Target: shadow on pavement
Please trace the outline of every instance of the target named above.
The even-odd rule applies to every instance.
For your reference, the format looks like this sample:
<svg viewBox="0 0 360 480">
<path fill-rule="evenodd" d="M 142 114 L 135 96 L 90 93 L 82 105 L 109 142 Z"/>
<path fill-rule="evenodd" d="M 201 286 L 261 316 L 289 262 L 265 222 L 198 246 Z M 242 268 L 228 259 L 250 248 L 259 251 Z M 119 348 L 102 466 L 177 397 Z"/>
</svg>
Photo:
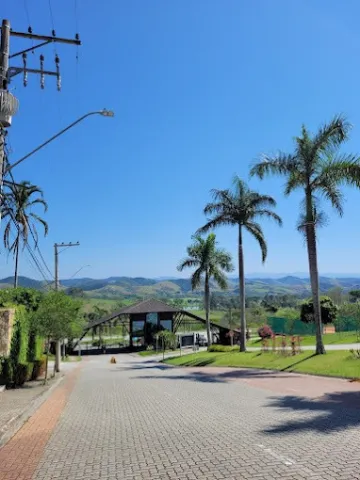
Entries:
<svg viewBox="0 0 360 480">
<path fill-rule="evenodd" d="M 316 400 L 312 400 L 302 397 L 295 396 L 275 397 L 266 407 L 284 409 L 292 411 L 314 412 L 318 412 L 319 416 L 297 421 L 288 421 L 272 427 L 262 432 L 268 434 L 291 433 L 303 431 L 315 431 L 321 433 L 331 433 L 337 431 L 344 430 L 350 427 L 355 427 L 360 425 L 360 391 L 349 391 L 347 392 L 337 392 L 328 394 Z"/>
<path fill-rule="evenodd" d="M 180 380 L 197 382 L 216 383 L 224 383 L 233 380 L 240 379 L 258 379 L 265 378 L 263 379 L 278 378 L 280 374 L 282 379 L 289 378 L 293 378 L 293 374 L 275 373 L 268 371 L 248 369 L 239 369 L 229 370 L 225 372 L 208 372 L 196 371 L 185 368 L 181 368 L 181 374 L 178 374 L 179 370 L 173 367 L 169 367 L 173 373 L 172 375 L 148 375 L 133 377 L 133 379 L 161 379 L 178 381 Z M 143 369 L 160 368 L 155 366 L 139 367 L 139 369 Z M 204 364 L 200 366 L 205 366 L 209 363 L 204 360 Z M 129 368 L 130 371 L 135 368 Z"/>
</svg>

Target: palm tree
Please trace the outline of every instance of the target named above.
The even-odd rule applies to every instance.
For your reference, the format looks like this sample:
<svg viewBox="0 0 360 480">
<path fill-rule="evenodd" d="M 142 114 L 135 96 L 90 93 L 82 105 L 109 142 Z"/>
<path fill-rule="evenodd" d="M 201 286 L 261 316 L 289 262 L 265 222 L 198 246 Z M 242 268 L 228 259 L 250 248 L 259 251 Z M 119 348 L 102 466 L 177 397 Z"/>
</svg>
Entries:
<svg viewBox="0 0 360 480">
<path fill-rule="evenodd" d="M 38 215 L 31 210 L 36 204 L 41 204 L 46 212 L 47 208 L 47 204 L 43 197 L 43 192 L 39 187 L 32 185 L 27 180 L 17 185 L 10 185 L 4 196 L 5 200 L 2 211 L 2 215 L 4 219 L 8 218 L 3 237 L 5 247 L 15 255 L 15 264 L 14 287 L 18 287 L 18 277 L 19 253 L 21 242 L 24 249 L 27 244 L 29 235 L 31 233 L 36 246 L 38 241 L 38 235 L 35 223 L 39 223 L 43 226 L 45 235 L 48 233 L 48 224 Z M 11 238 L 11 230 L 12 222 L 15 223 L 17 230 L 14 241 Z M 35 198 L 33 198 L 35 194 L 40 194 Z"/>
<path fill-rule="evenodd" d="M 273 219 L 280 225 L 282 224 L 281 218 L 270 208 L 276 206 L 276 202 L 271 196 L 263 195 L 249 189 L 245 182 L 241 180 L 237 175 L 233 180 L 234 191 L 228 190 L 212 190 L 214 202 L 207 204 L 204 210 L 204 214 L 212 216 L 204 226 L 198 230 L 198 233 L 203 233 L 220 226 L 227 225 L 238 227 L 238 256 L 239 278 L 239 286 L 241 321 L 240 330 L 240 352 L 246 352 L 246 346 L 245 294 L 244 259 L 243 244 L 243 231 L 246 230 L 256 239 L 260 246 L 262 254 L 262 261 L 265 262 L 267 255 L 267 246 L 263 232 L 261 227 L 257 220 L 263 217 Z"/>
<path fill-rule="evenodd" d="M 193 236 L 194 243 L 187 248 L 188 257 L 181 261 L 177 269 L 181 271 L 185 268 L 196 268 L 191 278 L 192 289 L 194 290 L 200 287 L 204 278 L 204 300 L 206 316 L 206 324 L 208 341 L 208 345 L 211 345 L 211 338 L 209 314 L 210 314 L 210 282 L 213 278 L 220 288 L 224 290 L 227 289 L 227 279 L 224 272 L 231 272 L 233 268 L 230 254 L 224 250 L 217 248 L 216 236 L 212 233 L 205 239 L 198 235 Z"/>
<path fill-rule="evenodd" d="M 320 307 L 316 233 L 317 227 L 324 223 L 324 213 L 319 210 L 320 198 L 330 201 L 331 206 L 342 216 L 343 212 L 343 195 L 339 188 L 343 184 L 360 186 L 360 169 L 359 158 L 354 155 L 339 154 L 339 148 L 348 138 L 351 126 L 343 116 L 336 116 L 328 123 L 319 129 L 317 133 L 313 135 L 303 125 L 301 135 L 295 139 L 295 148 L 293 153 L 288 154 L 280 152 L 274 156 L 264 156 L 261 161 L 252 167 L 250 175 L 256 175 L 261 179 L 270 174 L 286 176 L 286 183 L 284 192 L 286 196 L 298 189 L 302 190 L 304 195 L 298 227 L 305 235 L 307 246 L 310 277 L 314 308 L 314 315 L 316 326 L 316 355 L 325 353 L 322 336 L 321 311 Z"/>
</svg>

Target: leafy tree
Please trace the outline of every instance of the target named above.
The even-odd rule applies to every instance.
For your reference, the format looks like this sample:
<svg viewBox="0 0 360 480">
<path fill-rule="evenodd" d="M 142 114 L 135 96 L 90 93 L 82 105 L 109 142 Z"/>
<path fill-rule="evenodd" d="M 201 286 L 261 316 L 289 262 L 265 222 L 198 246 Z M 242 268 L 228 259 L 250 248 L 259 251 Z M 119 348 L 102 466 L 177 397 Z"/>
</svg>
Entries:
<svg viewBox="0 0 360 480">
<path fill-rule="evenodd" d="M 360 290 L 351 290 L 350 292 L 349 290 L 350 302 L 353 303 L 358 302 L 360 299 Z"/>
<path fill-rule="evenodd" d="M 339 187 L 344 184 L 360 186 L 360 166 L 358 157 L 354 155 L 339 154 L 339 149 L 348 138 L 351 126 L 343 116 L 336 116 L 330 122 L 319 129 L 314 136 L 303 125 L 301 135 L 295 138 L 295 151 L 289 154 L 280 152 L 274 156 L 264 156 L 262 160 L 251 169 L 251 175 L 256 175 L 261 179 L 270 174 L 286 176 L 285 196 L 299 189 L 304 193 L 298 228 L 305 236 L 307 245 L 309 268 L 312 294 L 314 305 L 314 314 L 316 326 L 316 355 L 325 353 L 322 336 L 321 313 L 318 268 L 316 231 L 324 222 L 324 215 L 320 208 L 320 197 L 328 200 L 334 209 L 342 216 L 343 212 L 343 196 Z"/>
<path fill-rule="evenodd" d="M 78 297 L 83 298 L 85 295 L 84 290 L 78 287 L 70 287 L 66 290 L 66 294 L 74 297 Z"/>
<path fill-rule="evenodd" d="M 59 341 L 66 338 L 71 339 L 80 336 L 85 325 L 85 321 L 84 317 L 81 313 L 82 302 L 74 299 L 63 292 L 49 292 L 42 300 L 37 311 L 32 315 L 32 321 L 35 331 L 40 335 L 47 339 L 47 364 L 48 358 L 50 341 Z M 45 382 L 47 379 L 47 366 L 46 369 L 46 375 Z"/>
<path fill-rule="evenodd" d="M 172 332 L 168 330 L 163 330 L 157 333 L 156 332 L 156 337 L 160 342 L 162 347 L 163 355 L 163 360 L 165 356 L 165 351 L 170 348 L 175 348 L 176 346 L 176 335 Z"/>
<path fill-rule="evenodd" d="M 33 208 L 38 204 L 43 205 L 45 212 L 47 209 L 47 204 L 43 197 L 43 192 L 39 187 L 32 185 L 26 180 L 18 185 L 11 185 L 6 193 L 6 202 L 2 210 L 2 214 L 3 218 L 8 220 L 4 230 L 4 244 L 7 249 L 15 255 L 15 270 L 14 287 L 18 287 L 18 278 L 19 250 L 22 243 L 24 249 L 28 242 L 29 234 L 32 233 L 36 245 L 38 241 L 38 236 L 36 227 L 36 223 L 40 223 L 43 227 L 46 236 L 48 232 L 48 224 L 40 216 L 33 212 Z M 17 232 L 13 241 L 11 238 L 11 228 L 14 221 L 16 224 Z M 36 198 L 32 198 L 37 194 L 40 194 Z"/>
<path fill-rule="evenodd" d="M 0 290 L 0 307 L 5 307 L 9 305 L 23 305 L 28 312 L 36 311 L 43 297 L 43 293 L 35 289 L 29 288 L 19 287 L 15 289 L 6 289 Z"/>
<path fill-rule="evenodd" d="M 280 226 L 282 223 L 281 218 L 270 208 L 276 206 L 276 202 L 271 196 L 263 195 L 249 189 L 247 185 L 236 175 L 233 181 L 234 190 L 212 190 L 214 202 L 207 204 L 203 212 L 211 217 L 206 224 L 197 231 L 203 233 L 220 226 L 236 226 L 238 229 L 238 254 L 239 276 L 239 286 L 241 321 L 240 351 L 246 351 L 246 330 L 245 307 L 245 281 L 244 266 L 243 235 L 245 230 L 253 236 L 259 244 L 261 249 L 263 262 L 265 262 L 267 255 L 267 244 L 261 227 L 257 220 L 264 218 L 269 218 L 275 220 Z"/>
<path fill-rule="evenodd" d="M 322 296 L 320 299 L 321 313 L 322 323 L 327 324 L 335 322 L 337 316 L 338 308 L 330 298 L 326 296 Z M 313 300 L 309 299 L 301 304 L 300 316 L 300 320 L 306 323 L 313 323 L 315 320 L 314 307 Z"/>
<path fill-rule="evenodd" d="M 193 236 L 194 243 L 187 248 L 188 257 L 182 260 L 177 269 L 181 271 L 186 268 L 196 268 L 191 278 L 192 289 L 194 290 L 200 287 L 204 278 L 204 301 L 205 305 L 208 345 L 211 345 L 210 321 L 209 317 L 210 311 L 210 280 L 213 279 L 223 291 L 228 288 L 227 279 L 224 272 L 229 272 L 233 270 L 233 266 L 231 262 L 231 255 L 223 249 L 218 249 L 215 234 L 210 234 L 207 238 L 203 238 L 199 235 Z"/>
<path fill-rule="evenodd" d="M 250 307 L 246 309 L 246 313 L 247 323 L 249 325 L 257 326 L 258 325 L 262 325 L 266 322 L 268 314 L 267 313 L 264 307 L 258 305 L 256 306 Z"/>
<path fill-rule="evenodd" d="M 346 325 L 347 320 L 351 319 L 351 323 L 355 322 L 358 340 L 359 342 L 360 332 L 360 301 L 355 303 L 346 303 L 342 304 L 339 308 L 339 314 L 336 322 L 341 329 Z"/>
</svg>

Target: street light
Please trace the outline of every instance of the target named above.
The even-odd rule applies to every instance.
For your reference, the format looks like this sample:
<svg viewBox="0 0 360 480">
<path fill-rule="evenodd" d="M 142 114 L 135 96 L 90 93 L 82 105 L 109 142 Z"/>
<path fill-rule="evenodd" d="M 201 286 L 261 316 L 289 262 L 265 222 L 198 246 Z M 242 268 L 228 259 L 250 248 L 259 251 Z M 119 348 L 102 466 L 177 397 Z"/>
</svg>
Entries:
<svg viewBox="0 0 360 480">
<path fill-rule="evenodd" d="M 15 167 L 34 154 L 61 135 L 82 121 L 86 118 L 92 115 L 100 115 L 106 117 L 114 117 L 115 115 L 113 111 L 105 109 L 102 110 L 90 112 L 84 115 L 56 134 L 36 148 L 26 155 L 7 167 L 4 172 L 5 175 Z"/>
<path fill-rule="evenodd" d="M 85 265 L 83 266 L 76 271 L 70 278 L 71 279 L 75 277 L 79 272 L 88 267 L 91 267 L 91 265 Z"/>
</svg>

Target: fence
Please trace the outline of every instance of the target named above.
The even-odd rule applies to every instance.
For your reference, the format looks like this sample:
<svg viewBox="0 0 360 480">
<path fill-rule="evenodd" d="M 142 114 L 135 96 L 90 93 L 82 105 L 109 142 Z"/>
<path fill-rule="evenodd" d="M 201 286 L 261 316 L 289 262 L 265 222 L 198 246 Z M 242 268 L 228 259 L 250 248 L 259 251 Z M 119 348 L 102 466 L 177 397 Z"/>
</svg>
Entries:
<svg viewBox="0 0 360 480">
<path fill-rule="evenodd" d="M 269 317 L 267 322 L 275 334 L 298 335 L 314 335 L 316 328 L 314 323 L 305 323 L 299 320 L 292 320 L 284 318 L 276 317 Z M 336 328 L 336 332 L 344 332 L 357 331 L 360 327 L 359 322 L 351 318 L 341 318 L 341 317 L 337 319 L 335 326 Z"/>
</svg>

